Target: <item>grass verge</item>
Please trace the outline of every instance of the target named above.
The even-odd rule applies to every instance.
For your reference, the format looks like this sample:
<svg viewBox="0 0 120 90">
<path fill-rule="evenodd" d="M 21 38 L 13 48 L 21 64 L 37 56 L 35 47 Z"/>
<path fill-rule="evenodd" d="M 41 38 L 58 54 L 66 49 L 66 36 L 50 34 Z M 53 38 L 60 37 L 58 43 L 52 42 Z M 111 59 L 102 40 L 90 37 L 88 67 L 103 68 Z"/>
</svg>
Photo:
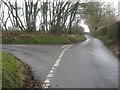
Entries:
<svg viewBox="0 0 120 90">
<path fill-rule="evenodd" d="M 24 72 L 24 69 L 22 65 L 19 61 L 15 60 L 15 58 L 13 56 L 3 52 L 2 55 L 2 87 L 5 88 L 19 88 L 23 87 L 23 83 L 24 85 L 23 81 L 25 80 L 25 76 L 23 72 Z"/>
<path fill-rule="evenodd" d="M 114 38 L 108 38 L 110 37 L 106 35 L 102 35 L 97 37 L 98 38 L 104 42 L 105 44 L 109 45 L 117 43 L 117 40 Z"/>
<path fill-rule="evenodd" d="M 29 67 L 24 64 L 20 61 L 18 60 L 13 56 L 4 52 L 2 52 L 2 88 L 33 88 L 35 83 L 34 77 L 31 72 Z"/>
<path fill-rule="evenodd" d="M 119 40 L 120 33 L 120 29 L 119 31 L 120 27 L 120 21 L 116 21 L 112 22 L 106 25 L 100 27 L 96 30 L 94 30 L 96 31 L 91 34 L 96 35 L 94 36 L 102 40 L 105 44 L 110 45 L 116 44 L 120 44 L 120 38 Z"/>
<path fill-rule="evenodd" d="M 73 35 L 59 34 L 43 33 L 38 32 L 28 33 L 21 31 L 11 31 L 13 32 L 7 31 L 3 31 L 2 42 L 4 44 L 67 44 L 74 43 L 82 41 L 86 39 L 84 35 Z"/>
</svg>

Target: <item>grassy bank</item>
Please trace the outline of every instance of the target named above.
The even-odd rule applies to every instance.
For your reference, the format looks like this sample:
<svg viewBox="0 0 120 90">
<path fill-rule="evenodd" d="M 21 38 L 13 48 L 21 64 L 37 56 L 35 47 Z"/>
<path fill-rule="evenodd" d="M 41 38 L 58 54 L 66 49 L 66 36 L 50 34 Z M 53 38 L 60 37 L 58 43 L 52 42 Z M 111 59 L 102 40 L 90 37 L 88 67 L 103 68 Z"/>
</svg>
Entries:
<svg viewBox="0 0 120 90">
<path fill-rule="evenodd" d="M 120 30 L 119 32 L 120 26 L 120 21 L 115 21 L 117 22 L 113 22 L 107 25 L 105 25 L 101 27 L 100 27 L 96 30 L 97 31 L 93 33 L 94 36 L 102 40 L 105 44 L 109 45 L 114 44 L 120 44 L 119 35 L 120 37 Z"/>
<path fill-rule="evenodd" d="M 13 56 L 4 52 L 2 54 L 2 88 L 33 88 L 34 85 L 35 87 L 35 82 L 34 77 L 31 72 L 29 67 L 24 64 Z"/>
<path fill-rule="evenodd" d="M 25 76 L 23 72 L 24 72 L 24 69 L 22 65 L 19 61 L 15 60 L 15 58 L 13 56 L 3 52 L 2 55 L 2 87 L 5 88 L 19 88 L 23 87 L 23 83 L 24 85 L 23 81 L 25 80 Z"/>
<path fill-rule="evenodd" d="M 30 33 L 22 31 L 3 31 L 2 36 L 2 43 L 7 44 L 65 44 L 74 43 L 82 41 L 86 39 L 84 36 L 85 35 L 74 35 L 58 34 L 53 34 L 46 32 L 41 32 L 43 33 L 39 32 L 34 32 Z"/>
<path fill-rule="evenodd" d="M 106 45 L 111 45 L 116 43 L 117 45 L 117 41 L 118 42 L 116 38 L 110 38 L 109 36 L 105 35 L 100 35 L 102 36 L 98 36 L 96 37 L 103 41 Z"/>
</svg>

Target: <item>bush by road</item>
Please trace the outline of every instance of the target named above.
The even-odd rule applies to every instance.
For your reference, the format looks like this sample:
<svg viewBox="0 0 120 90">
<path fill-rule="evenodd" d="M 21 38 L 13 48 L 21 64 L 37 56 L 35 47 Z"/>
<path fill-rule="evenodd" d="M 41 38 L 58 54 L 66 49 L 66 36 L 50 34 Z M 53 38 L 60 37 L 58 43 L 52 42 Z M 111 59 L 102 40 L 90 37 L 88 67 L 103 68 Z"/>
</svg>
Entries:
<svg viewBox="0 0 120 90">
<path fill-rule="evenodd" d="M 119 31 L 120 27 L 120 21 L 115 21 L 117 22 L 113 22 L 107 25 L 105 25 L 101 27 L 100 27 L 96 30 L 97 31 L 93 33 L 95 36 L 103 41 L 107 44 L 113 44 L 118 43 L 116 44 L 120 43 L 119 37 L 120 35 L 120 29 Z"/>
</svg>

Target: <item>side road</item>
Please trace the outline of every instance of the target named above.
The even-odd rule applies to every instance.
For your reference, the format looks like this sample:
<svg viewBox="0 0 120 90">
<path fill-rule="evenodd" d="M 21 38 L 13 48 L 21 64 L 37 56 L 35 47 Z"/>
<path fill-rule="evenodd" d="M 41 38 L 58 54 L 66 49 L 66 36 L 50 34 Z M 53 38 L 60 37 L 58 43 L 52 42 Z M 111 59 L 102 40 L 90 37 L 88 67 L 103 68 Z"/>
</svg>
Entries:
<svg viewBox="0 0 120 90">
<path fill-rule="evenodd" d="M 61 52 L 67 45 L 7 45 L 3 44 L 2 47 L 2 51 L 7 52 L 13 55 L 26 64 L 24 64 L 25 67 L 26 65 L 27 64 L 27 65 L 31 67 L 31 71 L 27 73 L 31 73 L 32 70 L 33 74 L 35 74 L 35 79 L 36 77 L 39 81 L 44 82 L 44 81 L 46 78 L 48 74 L 54 63 L 57 59 Z M 29 68 L 26 70 L 30 70 Z M 40 85 L 36 86 L 36 87 L 40 87 L 38 86 Z"/>
</svg>

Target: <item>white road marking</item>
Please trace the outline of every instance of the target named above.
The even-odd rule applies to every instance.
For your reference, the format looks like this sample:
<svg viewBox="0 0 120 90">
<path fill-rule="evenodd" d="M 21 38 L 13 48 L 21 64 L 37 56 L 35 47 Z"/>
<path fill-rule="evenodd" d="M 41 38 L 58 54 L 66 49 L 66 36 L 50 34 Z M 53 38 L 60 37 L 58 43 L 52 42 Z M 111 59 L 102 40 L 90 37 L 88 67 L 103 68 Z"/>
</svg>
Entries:
<svg viewBox="0 0 120 90">
<path fill-rule="evenodd" d="M 54 67 L 55 67 L 59 66 L 58 62 L 57 65 L 55 62 Z"/>
<path fill-rule="evenodd" d="M 58 59 L 57 62 L 60 62 L 60 59 Z"/>
<path fill-rule="evenodd" d="M 64 48 L 68 46 L 69 45 L 65 45 L 60 48 Z"/>
<path fill-rule="evenodd" d="M 59 60 L 58 62 L 57 60 L 55 64 L 59 64 Z"/>
<path fill-rule="evenodd" d="M 52 70 L 55 70 L 57 68 L 53 67 L 52 66 Z"/>
<path fill-rule="evenodd" d="M 73 44 L 69 45 L 65 45 L 61 47 L 64 48 L 60 55 L 53 66 L 46 79 L 43 83 L 43 84 L 42 88 L 46 88 L 44 89 L 49 88 L 50 84 L 50 80 L 51 80 L 56 70 L 59 65 L 62 58 L 66 50 L 69 49 L 72 45 Z"/>
<path fill-rule="evenodd" d="M 49 78 L 53 76 L 53 74 L 50 74 L 46 77 Z"/>
<path fill-rule="evenodd" d="M 50 83 L 49 79 L 47 79 L 43 82 L 46 83 Z"/>
<path fill-rule="evenodd" d="M 16 46 L 27 46 L 25 45 L 13 45 Z M 11 46 L 13 46 L 12 44 Z"/>
<path fill-rule="evenodd" d="M 46 89 L 49 88 L 50 84 L 45 84 L 42 86 Z"/>
<path fill-rule="evenodd" d="M 56 61 L 56 64 L 59 64 L 60 62 L 61 61 Z"/>
<path fill-rule="evenodd" d="M 52 71 L 51 69 L 50 73 L 54 73 L 53 69 Z"/>
<path fill-rule="evenodd" d="M 62 54 L 58 57 L 61 58 L 62 58 L 63 54 Z"/>
</svg>

